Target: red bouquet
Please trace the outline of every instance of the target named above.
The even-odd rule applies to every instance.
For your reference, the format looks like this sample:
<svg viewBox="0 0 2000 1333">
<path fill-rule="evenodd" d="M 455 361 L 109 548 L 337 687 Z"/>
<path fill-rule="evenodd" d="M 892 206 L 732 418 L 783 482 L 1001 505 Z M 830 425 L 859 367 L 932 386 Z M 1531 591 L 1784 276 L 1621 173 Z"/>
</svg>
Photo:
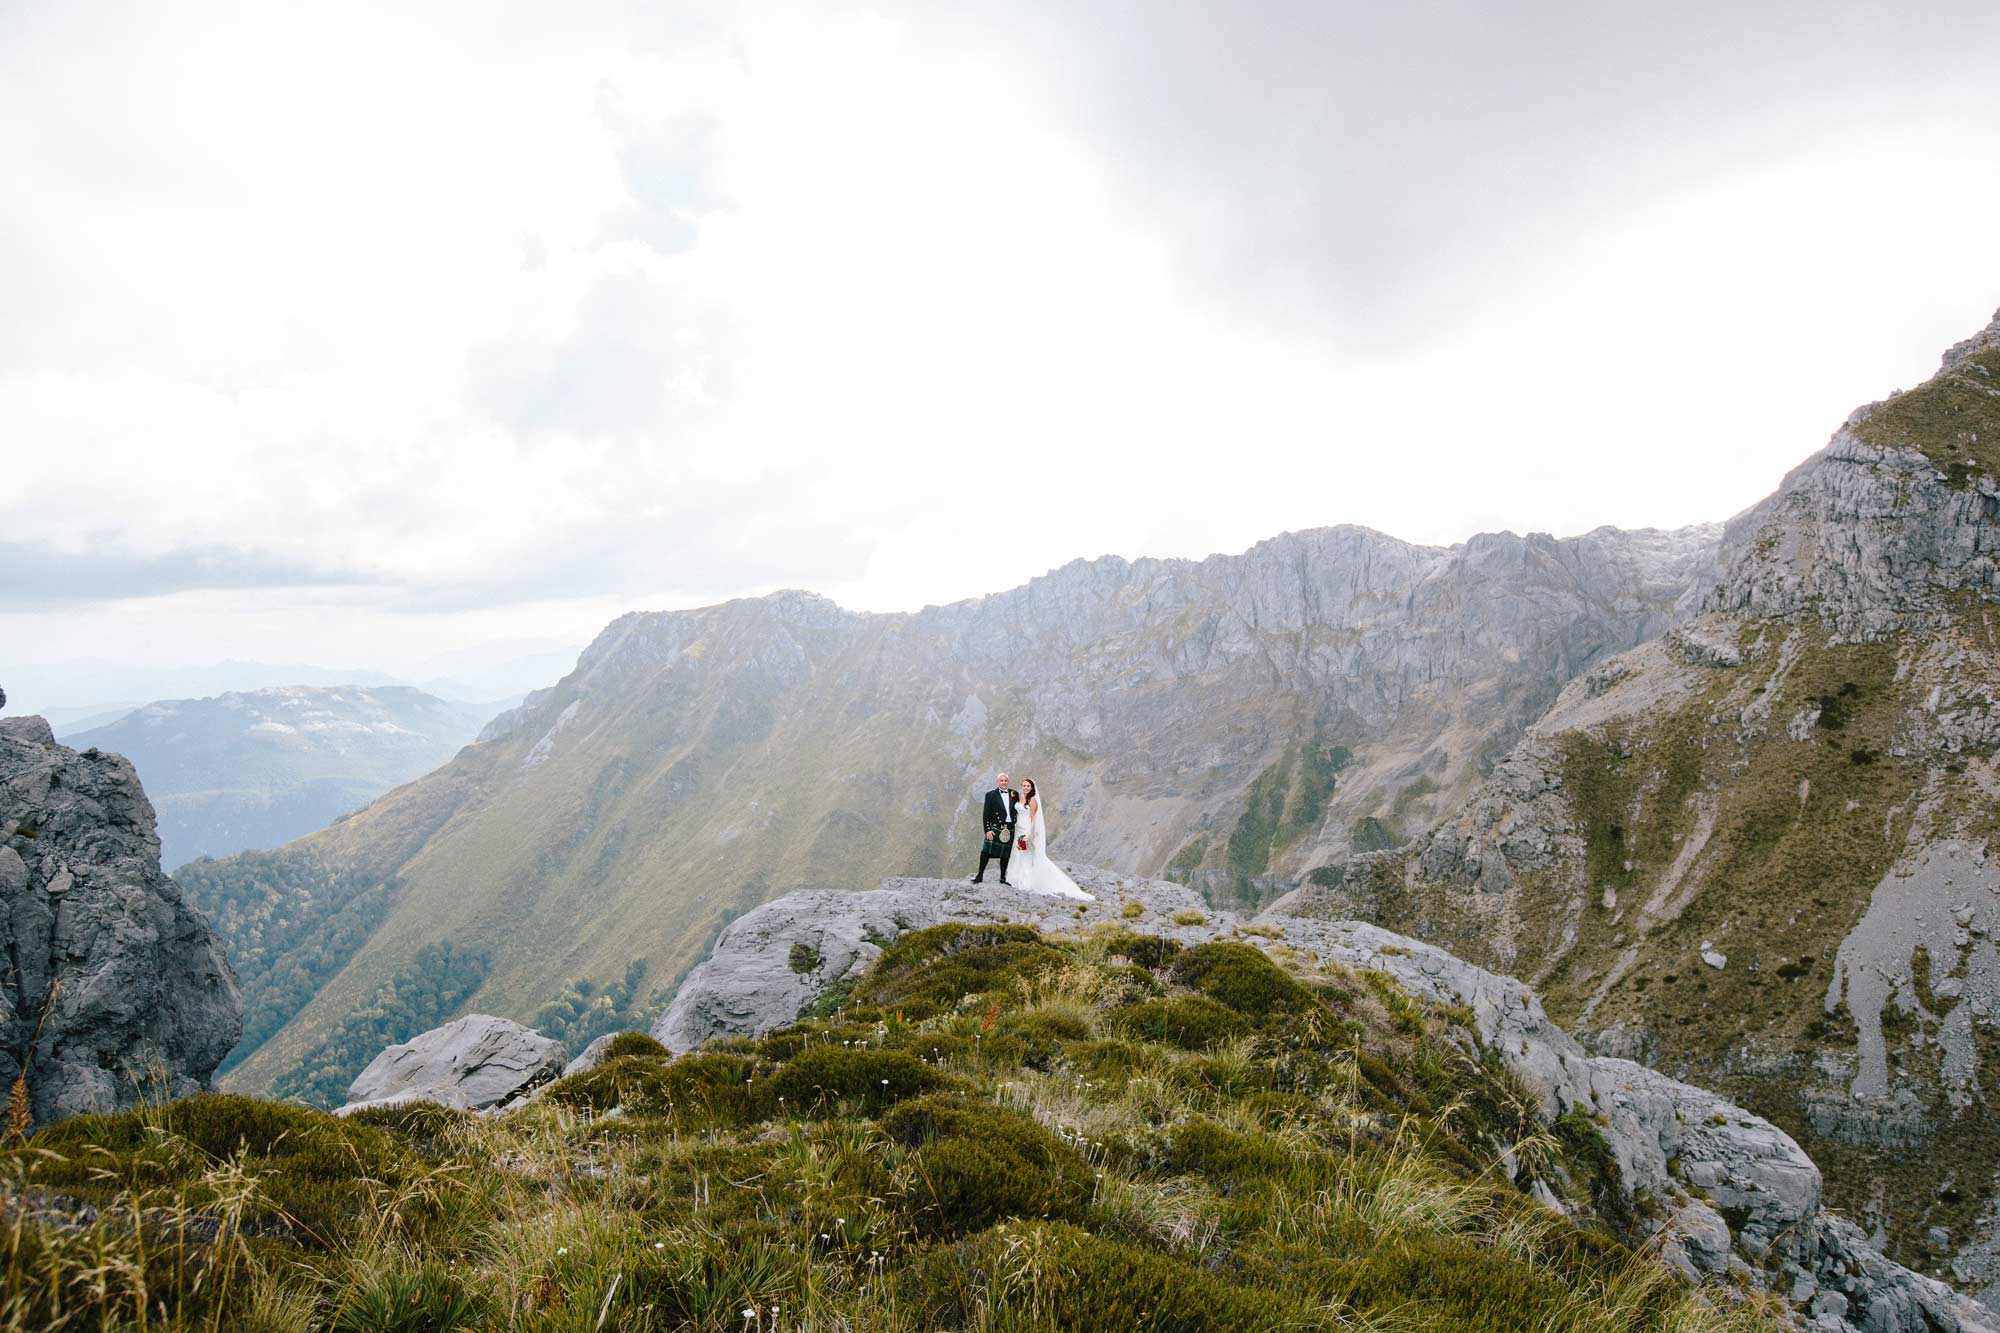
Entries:
<svg viewBox="0 0 2000 1333">
<path fill-rule="evenodd" d="M 1017 840 L 1017 849 L 1023 851 L 1028 850 L 1029 843 L 1027 837 L 1022 837 Z"/>
</svg>

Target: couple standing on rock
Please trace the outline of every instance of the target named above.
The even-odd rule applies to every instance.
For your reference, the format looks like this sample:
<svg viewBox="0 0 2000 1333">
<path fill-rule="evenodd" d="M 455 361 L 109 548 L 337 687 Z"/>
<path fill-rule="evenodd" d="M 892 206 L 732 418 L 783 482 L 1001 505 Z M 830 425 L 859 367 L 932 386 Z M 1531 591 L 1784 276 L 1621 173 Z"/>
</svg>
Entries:
<svg viewBox="0 0 2000 1333">
<path fill-rule="evenodd" d="M 996 787 L 984 795 L 983 838 L 978 871 L 970 882 L 982 884 L 989 861 L 999 860 L 999 883 L 1031 893 L 1088 900 L 1092 896 L 1083 892 L 1069 875 L 1048 858 L 1045 850 L 1046 830 L 1042 802 L 1033 779 L 1023 778 L 1025 794 L 1010 787 L 1007 772 L 999 772 Z M 1014 880 L 1008 878 L 1010 863 L 1016 850 L 1021 853 Z"/>
</svg>

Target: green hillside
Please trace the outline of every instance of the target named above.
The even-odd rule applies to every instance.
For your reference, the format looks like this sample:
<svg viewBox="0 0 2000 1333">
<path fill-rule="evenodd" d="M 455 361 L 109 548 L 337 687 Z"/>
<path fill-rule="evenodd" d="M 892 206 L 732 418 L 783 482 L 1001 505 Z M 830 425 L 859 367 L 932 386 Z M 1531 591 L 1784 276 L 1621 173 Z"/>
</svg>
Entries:
<svg viewBox="0 0 2000 1333">
<path fill-rule="evenodd" d="M 1424 1007 L 1382 973 L 1317 968 L 1288 973 L 1258 950 L 1225 941 L 1190 948 L 1115 931 L 1057 941 L 1025 927 L 947 925 L 901 937 L 844 1000 L 794 1027 L 672 1058 L 643 1034 L 622 1037 L 605 1063 L 497 1120 L 421 1106 L 335 1117 L 228 1095 L 61 1123 L 0 1159 L 10 1190 L 0 1328 L 407 1331 L 766 1330 L 1542 1330 L 1701 1333 L 1786 1327 L 1777 1308 L 1730 1285 L 1691 1289 L 1627 1240 L 1603 1138 L 1580 1114 L 1542 1129 L 1531 1094 L 1471 1037 L 1465 1012 Z M 1568 1218 L 1527 1197 L 1532 1187 L 1568 1200 Z"/>
</svg>

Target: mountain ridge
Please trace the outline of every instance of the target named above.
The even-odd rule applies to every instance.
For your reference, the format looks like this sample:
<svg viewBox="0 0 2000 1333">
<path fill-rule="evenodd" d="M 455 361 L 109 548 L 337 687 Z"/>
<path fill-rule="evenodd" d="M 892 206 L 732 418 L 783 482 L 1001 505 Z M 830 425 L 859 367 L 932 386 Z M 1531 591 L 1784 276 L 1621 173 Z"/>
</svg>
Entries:
<svg viewBox="0 0 2000 1333">
<path fill-rule="evenodd" d="M 1714 1087 L 1787 1128 L 1827 1168 L 1830 1198 L 1873 1228 L 1891 1257 L 2000 1300 L 2000 1151 L 1982 1109 L 2000 1099 L 1994 1021 L 2000 1014 L 2000 957 L 1986 941 L 2000 925 L 2000 874 L 1988 855 L 2000 824 L 2000 516 L 2000 315 L 1947 353 L 1931 381 L 1857 411 L 1770 498 L 1730 523 L 1722 558 L 1727 570 L 1697 617 L 1665 637 L 1604 661 L 1571 683 L 1475 794 L 1407 848 L 1356 858 L 1334 883 L 1299 889 L 1286 907 L 1336 918 L 1359 913 L 1534 982 L 1556 1016 L 1593 1044 Z"/>
<path fill-rule="evenodd" d="M 454 762 L 285 852 L 391 885 L 400 910 L 326 1000 L 243 1065 L 240 1087 L 261 1087 L 335 1020 L 389 980 L 402 944 L 470 936 L 495 959 L 480 1005 L 523 1017 L 577 976 L 615 977 L 629 959 L 574 940 L 630 938 L 663 980 L 686 968 L 723 921 L 790 883 L 829 877 L 857 886 L 890 873 L 943 871 L 971 841 L 969 800 L 997 765 L 1038 777 L 1056 802 L 1053 822 L 1063 852 L 1158 871 L 1174 860 L 1222 892 L 1258 896 L 1271 878 L 1346 857 L 1355 825 L 1417 824 L 1479 777 L 1479 756 L 1502 750 L 1572 673 L 1604 653 L 1661 632 L 1720 532 L 1712 526 L 1631 534 L 1603 529 L 1572 539 L 1486 533 L 1451 548 L 1425 548 L 1348 524 L 1274 537 L 1235 557 L 1075 561 L 997 595 L 906 613 L 850 612 L 813 593 L 787 592 L 684 611 L 627 613 L 606 626 L 563 680 L 496 721 Z M 1250 817 L 1244 793 L 1261 780 L 1275 815 Z"/>
</svg>

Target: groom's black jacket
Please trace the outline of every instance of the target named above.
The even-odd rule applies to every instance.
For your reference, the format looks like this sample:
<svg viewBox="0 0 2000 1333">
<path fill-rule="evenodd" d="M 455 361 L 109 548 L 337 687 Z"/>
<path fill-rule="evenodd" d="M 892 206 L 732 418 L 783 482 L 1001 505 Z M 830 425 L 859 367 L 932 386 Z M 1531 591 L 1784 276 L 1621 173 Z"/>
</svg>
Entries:
<svg viewBox="0 0 2000 1333">
<path fill-rule="evenodd" d="M 1013 822 L 1008 816 L 1008 806 L 1003 800 L 1002 789 L 996 788 L 989 791 L 985 797 L 983 818 L 984 828 L 989 830 L 1003 827 Z M 1013 798 L 1013 808 L 1017 817 L 1020 804 L 1020 798 L 1018 792 L 1010 788 L 1005 793 Z"/>
</svg>

